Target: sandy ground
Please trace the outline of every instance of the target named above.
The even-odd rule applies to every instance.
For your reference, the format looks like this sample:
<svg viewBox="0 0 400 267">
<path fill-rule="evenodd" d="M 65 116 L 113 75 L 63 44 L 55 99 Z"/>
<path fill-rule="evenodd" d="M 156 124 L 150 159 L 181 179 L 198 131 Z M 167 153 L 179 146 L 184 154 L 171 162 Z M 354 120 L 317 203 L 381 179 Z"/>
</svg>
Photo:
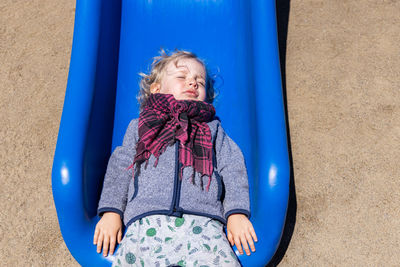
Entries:
<svg viewBox="0 0 400 267">
<path fill-rule="evenodd" d="M 361 0 L 355 1 L 333 0 L 291 0 L 290 5 L 286 60 L 287 101 L 297 207 L 294 228 L 279 266 L 400 266 L 400 170 L 397 164 L 400 156 L 400 0 Z M 0 261 L 2 266 L 78 266 L 67 250 L 60 233 L 51 190 L 51 170 L 67 80 L 73 32 L 75 1 L 34 0 L 30 1 L 0 0 L 0 169 Z"/>
</svg>

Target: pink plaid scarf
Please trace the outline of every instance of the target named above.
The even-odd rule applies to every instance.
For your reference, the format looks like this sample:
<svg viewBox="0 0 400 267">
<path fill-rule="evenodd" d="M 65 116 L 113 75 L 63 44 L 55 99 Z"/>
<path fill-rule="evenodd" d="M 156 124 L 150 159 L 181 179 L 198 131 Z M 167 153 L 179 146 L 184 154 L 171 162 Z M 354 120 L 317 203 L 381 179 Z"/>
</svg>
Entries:
<svg viewBox="0 0 400 267">
<path fill-rule="evenodd" d="M 215 117 L 215 110 L 213 105 L 202 101 L 188 100 L 176 100 L 172 94 L 162 94 L 158 93 L 150 95 L 144 108 L 139 117 L 139 140 L 136 146 L 136 154 L 133 162 L 129 169 L 134 166 L 138 167 L 145 161 L 147 166 L 150 155 L 153 154 L 156 158 L 154 165 L 156 168 L 159 157 L 165 150 L 168 145 L 173 145 L 176 139 L 180 141 L 179 152 L 179 161 L 180 165 L 179 178 L 182 179 L 183 169 L 188 166 L 193 166 L 192 183 L 194 183 L 194 179 L 195 171 L 199 172 L 202 176 L 207 175 L 209 179 L 206 189 L 208 192 L 210 184 L 213 170 L 212 157 L 212 149 L 211 132 L 207 124 L 210 121 Z"/>
</svg>

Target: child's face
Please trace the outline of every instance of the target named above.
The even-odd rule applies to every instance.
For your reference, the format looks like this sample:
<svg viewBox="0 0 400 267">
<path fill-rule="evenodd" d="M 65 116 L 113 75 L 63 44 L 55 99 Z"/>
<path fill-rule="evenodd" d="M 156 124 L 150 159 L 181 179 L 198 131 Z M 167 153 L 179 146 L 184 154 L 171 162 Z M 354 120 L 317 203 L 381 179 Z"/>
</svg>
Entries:
<svg viewBox="0 0 400 267">
<path fill-rule="evenodd" d="M 176 65 L 172 61 L 167 65 L 159 83 L 153 83 L 150 88 L 151 93 L 173 94 L 176 100 L 191 100 L 204 101 L 206 97 L 206 72 L 204 67 L 201 63 L 194 59 L 183 58 L 178 61 Z"/>
</svg>

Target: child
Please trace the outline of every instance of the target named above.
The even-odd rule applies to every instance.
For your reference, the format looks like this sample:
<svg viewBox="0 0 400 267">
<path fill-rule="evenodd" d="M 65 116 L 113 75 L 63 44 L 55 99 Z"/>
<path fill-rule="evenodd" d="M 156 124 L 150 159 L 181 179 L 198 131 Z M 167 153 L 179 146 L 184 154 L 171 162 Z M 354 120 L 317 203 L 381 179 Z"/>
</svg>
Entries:
<svg viewBox="0 0 400 267">
<path fill-rule="evenodd" d="M 192 53 L 178 50 L 168 56 L 162 49 L 161 56 L 154 58 L 150 75 L 142 74 L 141 91 L 138 99 L 141 105 L 139 118 L 131 121 L 125 134 L 122 146 L 116 148 L 110 158 L 108 165 L 98 209 L 98 215 L 102 216 L 95 229 L 94 240 L 98 254 L 103 247 L 103 254 L 114 253 L 116 242 L 121 243 L 112 266 L 241 266 L 230 245 L 236 245 L 240 253 L 243 254 L 242 244 L 247 255 L 255 251 L 253 240 L 258 241 L 251 223 L 247 173 L 242 152 L 224 131 L 219 120 L 215 116 L 215 110 L 211 103 L 214 97 L 213 83 L 206 73 L 205 64 Z M 125 235 L 121 242 L 123 230 L 122 221 L 127 228 Z M 227 228 L 227 239 L 223 229 L 225 224 Z"/>
</svg>

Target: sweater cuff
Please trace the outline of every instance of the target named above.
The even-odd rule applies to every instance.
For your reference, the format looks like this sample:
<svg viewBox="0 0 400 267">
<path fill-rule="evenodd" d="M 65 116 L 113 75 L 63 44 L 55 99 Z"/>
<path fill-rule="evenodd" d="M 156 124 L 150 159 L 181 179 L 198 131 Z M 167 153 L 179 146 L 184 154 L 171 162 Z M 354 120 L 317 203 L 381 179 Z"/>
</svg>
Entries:
<svg viewBox="0 0 400 267">
<path fill-rule="evenodd" d="M 102 217 L 105 212 L 113 212 L 119 214 L 121 218 L 122 221 L 123 219 L 123 212 L 121 210 L 111 207 L 105 207 L 98 209 L 97 213 L 99 217 Z"/>
<path fill-rule="evenodd" d="M 249 220 L 251 215 L 250 211 L 243 209 L 233 209 L 225 213 L 225 219 L 228 220 L 228 217 L 233 214 L 238 213 L 246 215 L 248 218 Z"/>
</svg>

